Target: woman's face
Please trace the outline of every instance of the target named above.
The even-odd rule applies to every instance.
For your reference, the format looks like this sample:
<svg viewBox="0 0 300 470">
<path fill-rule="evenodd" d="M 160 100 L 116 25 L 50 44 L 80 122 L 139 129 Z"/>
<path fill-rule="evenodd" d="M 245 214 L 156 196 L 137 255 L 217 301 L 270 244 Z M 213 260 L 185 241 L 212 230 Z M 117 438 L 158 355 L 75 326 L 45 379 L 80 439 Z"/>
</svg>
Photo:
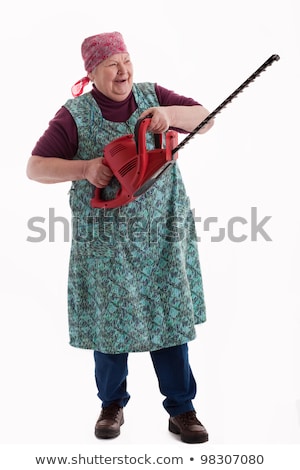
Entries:
<svg viewBox="0 0 300 470">
<path fill-rule="evenodd" d="M 112 55 L 112 56 L 100 63 L 88 76 L 99 91 L 109 98 L 115 101 L 122 101 L 127 98 L 131 91 L 133 82 L 133 68 L 128 54 L 122 53 Z"/>
</svg>

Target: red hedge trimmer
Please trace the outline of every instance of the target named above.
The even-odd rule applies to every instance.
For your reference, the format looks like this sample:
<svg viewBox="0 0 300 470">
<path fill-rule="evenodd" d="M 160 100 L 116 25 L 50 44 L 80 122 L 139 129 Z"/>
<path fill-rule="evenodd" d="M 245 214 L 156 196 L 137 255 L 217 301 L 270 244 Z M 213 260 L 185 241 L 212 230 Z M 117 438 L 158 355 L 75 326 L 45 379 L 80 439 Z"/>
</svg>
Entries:
<svg viewBox="0 0 300 470">
<path fill-rule="evenodd" d="M 169 130 L 163 134 L 155 134 L 155 148 L 151 150 L 147 150 L 146 145 L 146 134 L 151 120 L 150 116 L 138 121 L 136 125 L 134 134 L 129 134 L 121 137 L 108 144 L 104 149 L 104 163 L 110 168 L 120 184 L 120 188 L 115 198 L 110 200 L 103 200 L 101 197 L 101 189 L 96 188 L 90 205 L 94 208 L 114 208 L 122 206 L 131 202 L 148 190 L 163 173 L 169 167 L 175 163 L 178 157 L 178 151 L 184 147 L 197 133 L 229 103 L 263 72 L 269 66 L 280 59 L 279 55 L 274 54 L 265 62 L 246 80 L 190 133 L 178 145 L 178 135 L 176 131 Z"/>
</svg>

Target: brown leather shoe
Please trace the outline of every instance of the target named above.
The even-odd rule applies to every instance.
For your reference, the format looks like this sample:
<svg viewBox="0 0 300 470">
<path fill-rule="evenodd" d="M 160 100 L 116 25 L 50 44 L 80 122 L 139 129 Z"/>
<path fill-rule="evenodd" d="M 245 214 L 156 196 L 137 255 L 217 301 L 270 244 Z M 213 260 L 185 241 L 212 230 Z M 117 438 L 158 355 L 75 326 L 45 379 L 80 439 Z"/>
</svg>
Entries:
<svg viewBox="0 0 300 470">
<path fill-rule="evenodd" d="M 205 428 L 197 418 L 195 411 L 189 411 L 173 417 L 170 417 L 169 422 L 169 431 L 176 434 L 180 434 L 182 441 L 188 443 L 203 443 L 208 441 L 208 434 Z"/>
<path fill-rule="evenodd" d="M 95 428 L 95 436 L 98 438 L 106 439 L 118 437 L 120 433 L 120 427 L 124 422 L 123 412 L 123 408 L 116 403 L 113 403 L 107 407 L 102 408 L 100 415 L 96 423 Z"/>
</svg>

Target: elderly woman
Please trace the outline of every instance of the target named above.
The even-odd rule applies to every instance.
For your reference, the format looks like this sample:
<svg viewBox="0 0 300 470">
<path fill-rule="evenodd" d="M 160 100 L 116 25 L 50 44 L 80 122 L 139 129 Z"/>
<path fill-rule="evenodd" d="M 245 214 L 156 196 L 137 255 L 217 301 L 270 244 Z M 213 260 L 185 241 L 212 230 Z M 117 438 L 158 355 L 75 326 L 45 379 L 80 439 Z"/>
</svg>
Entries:
<svg viewBox="0 0 300 470">
<path fill-rule="evenodd" d="M 114 32 L 100 34 L 84 39 L 82 46 L 82 55 L 87 75 L 72 87 L 73 98 L 67 101 L 50 122 L 48 128 L 37 143 L 28 162 L 27 172 L 28 178 L 44 183 L 72 182 L 70 198 L 73 219 L 73 233 L 70 260 L 68 294 L 70 344 L 75 347 L 94 350 L 96 384 L 102 408 L 94 429 L 97 438 L 111 438 L 120 435 L 120 426 L 124 423 L 123 410 L 130 397 L 126 385 L 128 352 L 149 351 L 158 380 L 160 391 L 165 397 L 163 404 L 169 415 L 169 431 L 180 435 L 183 442 L 200 443 L 208 441 L 208 433 L 197 417 L 192 401 L 196 394 L 196 383 L 189 364 L 187 343 L 195 338 L 195 325 L 205 321 L 205 308 L 194 221 L 180 172 L 176 164 L 164 173 L 149 190 L 132 202 L 119 208 L 106 210 L 90 207 L 95 188 L 100 188 L 104 198 L 114 198 L 119 184 L 108 166 L 103 163 L 103 149 L 109 143 L 119 137 L 133 132 L 138 119 L 152 115 L 147 135 L 148 146 L 153 146 L 153 134 L 173 129 L 182 133 L 190 132 L 208 115 L 208 111 L 194 100 L 177 94 L 153 83 L 133 83 L 133 69 L 130 57 L 121 34 Z M 93 84 L 91 92 L 83 93 L 84 87 L 90 80 Z M 210 121 L 200 132 L 206 131 L 212 126 Z M 147 391 L 146 407 L 150 405 Z"/>
</svg>

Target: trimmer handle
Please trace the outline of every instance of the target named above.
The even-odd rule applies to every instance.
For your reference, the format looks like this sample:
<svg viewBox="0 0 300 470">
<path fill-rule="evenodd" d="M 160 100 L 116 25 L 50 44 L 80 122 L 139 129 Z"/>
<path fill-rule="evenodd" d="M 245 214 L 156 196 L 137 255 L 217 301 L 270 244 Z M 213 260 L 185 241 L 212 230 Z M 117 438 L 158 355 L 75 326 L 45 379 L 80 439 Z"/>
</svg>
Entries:
<svg viewBox="0 0 300 470">
<path fill-rule="evenodd" d="M 139 154 L 141 149 L 143 151 L 147 151 L 146 147 L 146 134 L 149 126 L 151 122 L 152 114 L 148 114 L 145 118 L 138 119 L 138 120 L 135 126 L 134 132 L 134 136 L 136 144 L 137 154 Z M 162 146 L 162 134 L 154 134 L 155 144 L 155 148 L 161 148 Z"/>
<path fill-rule="evenodd" d="M 146 133 L 151 121 L 150 117 L 137 121 L 135 128 L 134 134 L 129 134 L 121 137 L 108 144 L 104 149 L 104 158 L 103 163 L 109 167 L 119 182 L 121 186 L 115 198 L 111 200 L 106 200 L 102 199 L 102 190 L 96 187 L 94 195 L 91 201 L 92 208 L 115 208 L 135 200 L 134 193 L 140 186 L 147 169 L 148 159 L 148 154 L 146 148 Z"/>
</svg>

